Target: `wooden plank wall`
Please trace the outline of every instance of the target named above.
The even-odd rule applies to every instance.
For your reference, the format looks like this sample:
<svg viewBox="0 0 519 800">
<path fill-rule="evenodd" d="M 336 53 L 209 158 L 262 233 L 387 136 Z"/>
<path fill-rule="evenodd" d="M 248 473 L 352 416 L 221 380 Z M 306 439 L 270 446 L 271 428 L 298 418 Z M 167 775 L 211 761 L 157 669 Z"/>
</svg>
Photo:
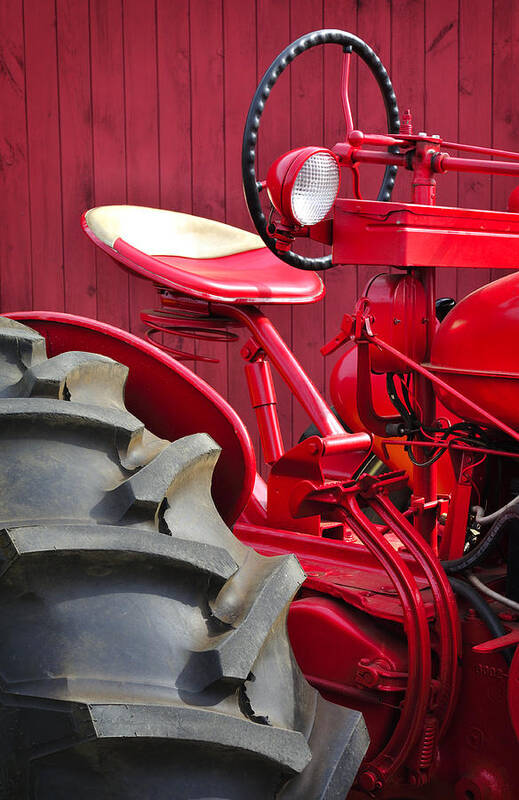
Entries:
<svg viewBox="0 0 519 800">
<path fill-rule="evenodd" d="M 79 229 L 80 212 L 94 205 L 129 202 L 186 211 L 250 228 L 240 184 L 240 151 L 243 122 L 257 81 L 274 56 L 297 35 L 325 26 L 351 30 L 367 40 L 381 56 L 392 77 L 401 109 L 411 107 L 416 128 L 467 141 L 518 150 L 519 112 L 519 4 L 513 0 L 2 0 L 0 7 L 0 225 L 0 308 L 5 311 L 16 309 L 57 309 L 100 318 L 142 334 L 137 311 L 155 304 L 152 285 L 129 276 L 91 246 Z M 343 134 L 339 97 L 339 54 L 329 48 L 306 54 L 274 90 L 263 124 L 260 163 L 263 168 L 277 155 L 298 144 L 332 144 Z M 306 307 L 273 309 L 271 315 L 319 387 L 324 390 L 332 364 L 322 360 L 317 348 L 337 331 L 338 323 L 374 270 L 361 266 L 331 270 L 325 277 L 328 293 L 323 303 Z M 503 209 L 513 180 L 451 175 L 440 179 L 439 202 Z M 199 347 L 221 359 L 218 365 L 200 365 L 197 370 L 231 401 L 254 431 L 236 344 Z M 353 72 L 353 106 L 359 126 L 376 129 L 382 119 L 377 91 L 362 67 Z M 492 277 L 488 271 L 443 272 L 439 283 L 442 293 L 461 296 Z M 280 413 L 286 443 L 296 438 L 308 423 L 283 387 L 279 387 Z M 378 174 L 365 174 L 364 193 L 375 192 Z M 407 175 L 400 177 L 395 197 L 405 198 L 409 182 Z"/>
</svg>

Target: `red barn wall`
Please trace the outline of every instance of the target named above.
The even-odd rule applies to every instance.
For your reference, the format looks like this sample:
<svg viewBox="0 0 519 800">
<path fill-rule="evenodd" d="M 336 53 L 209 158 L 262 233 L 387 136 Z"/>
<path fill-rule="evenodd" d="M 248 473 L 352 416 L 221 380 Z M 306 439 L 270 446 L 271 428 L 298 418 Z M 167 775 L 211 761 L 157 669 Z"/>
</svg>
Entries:
<svg viewBox="0 0 519 800">
<path fill-rule="evenodd" d="M 360 35 L 377 51 L 390 72 L 401 109 L 411 107 L 416 127 L 454 139 L 518 149 L 519 112 L 517 70 L 519 63 L 519 4 L 511 0 L 4 0 L 0 5 L 0 100 L 2 108 L 0 146 L 0 309 L 57 309 L 99 318 L 141 334 L 138 311 L 154 304 L 153 286 L 126 274 L 90 244 L 79 229 L 80 213 L 93 205 L 116 203 L 144 204 L 190 212 L 250 228 L 240 183 L 240 149 L 244 117 L 259 77 L 277 53 L 298 35 L 323 27 L 343 28 Z M 294 144 L 334 144 L 342 135 L 337 54 L 328 50 L 306 54 L 274 90 L 263 125 L 262 165 Z M 332 364 L 322 360 L 318 347 L 334 334 L 372 270 L 362 266 L 336 268 L 325 274 L 328 293 L 323 303 L 302 308 L 277 308 L 271 315 L 319 387 L 324 388 Z M 511 179 L 448 175 L 439 179 L 439 203 L 505 208 Z M 200 365 L 196 369 L 219 389 L 251 423 L 237 345 L 211 344 L 201 348 L 221 358 L 219 365 Z M 359 126 L 375 127 L 380 119 L 378 94 L 360 68 L 353 78 L 354 107 Z M 487 270 L 442 273 L 440 292 L 460 296 L 492 277 Z M 307 421 L 281 386 L 280 410 L 286 441 L 298 436 Z M 367 196 L 374 191 L 376 176 L 368 175 L 363 185 Z M 397 191 L 404 198 L 406 175 Z"/>
</svg>

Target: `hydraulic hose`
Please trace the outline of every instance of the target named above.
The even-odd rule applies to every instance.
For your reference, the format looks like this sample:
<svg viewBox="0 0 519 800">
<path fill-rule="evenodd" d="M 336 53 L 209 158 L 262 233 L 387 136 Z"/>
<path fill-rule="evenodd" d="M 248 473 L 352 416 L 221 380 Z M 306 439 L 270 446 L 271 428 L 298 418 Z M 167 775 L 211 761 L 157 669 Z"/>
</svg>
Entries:
<svg viewBox="0 0 519 800">
<path fill-rule="evenodd" d="M 515 506 L 505 511 L 493 524 L 480 543 L 470 551 L 459 558 L 441 562 L 443 567 L 449 576 L 458 573 L 471 569 L 480 563 L 483 559 L 497 544 L 504 532 L 507 525 L 514 521 L 519 524 L 519 508 Z"/>
<path fill-rule="evenodd" d="M 511 501 L 501 508 L 488 515 L 484 515 L 483 508 L 480 506 L 475 506 L 474 508 L 476 511 L 476 521 L 481 524 L 487 524 L 497 519 L 506 511 L 516 505 L 519 501 L 519 494 L 511 500 Z"/>
<path fill-rule="evenodd" d="M 454 592 L 469 601 L 470 605 L 474 608 L 486 625 L 494 638 L 498 638 L 506 635 L 506 631 L 499 619 L 490 608 L 478 591 L 469 584 L 457 578 L 449 577 L 449 582 Z M 513 648 L 507 647 L 501 651 L 508 665 L 510 665 L 513 657 Z"/>
<path fill-rule="evenodd" d="M 519 603 L 493 590 L 472 573 L 468 573 L 467 578 L 469 581 L 476 589 L 490 598 L 499 602 L 517 612 L 519 612 Z"/>
</svg>

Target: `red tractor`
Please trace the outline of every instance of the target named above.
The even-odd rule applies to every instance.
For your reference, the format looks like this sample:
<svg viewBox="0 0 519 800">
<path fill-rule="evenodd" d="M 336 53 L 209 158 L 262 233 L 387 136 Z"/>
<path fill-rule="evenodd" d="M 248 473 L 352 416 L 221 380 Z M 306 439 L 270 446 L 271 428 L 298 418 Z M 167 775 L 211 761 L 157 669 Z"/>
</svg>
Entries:
<svg viewBox="0 0 519 800">
<path fill-rule="evenodd" d="M 83 215 L 84 232 L 119 263 L 156 284 L 161 309 L 143 312 L 151 343 L 97 321 L 56 313 L 11 313 L 0 326 L 2 450 L 0 473 L 2 521 L 2 798 L 131 800 L 179 798 L 339 800 L 366 797 L 459 800 L 513 800 L 519 796 L 519 542 L 519 358 L 513 338 L 519 324 L 519 272 L 508 274 L 462 299 L 435 298 L 435 271 L 447 268 L 519 269 L 519 201 L 513 192 L 507 212 L 435 206 L 436 176 L 449 171 L 519 175 L 519 154 L 441 140 L 441 136 L 413 131 L 410 112 L 401 121 L 390 79 L 376 54 L 358 37 L 335 29 L 301 36 L 275 59 L 257 89 L 246 121 L 242 165 L 246 200 L 259 237 L 223 224 L 165 210 L 126 206 L 95 207 Z M 299 54 L 321 44 L 343 48 L 344 139 L 331 148 L 308 146 L 280 155 L 261 181 L 256 174 L 256 151 L 262 113 L 278 77 Z M 317 302 L 325 294 L 319 271 L 357 262 L 381 267 L 322 354 L 343 348 L 330 380 L 334 409 L 329 407 L 259 305 Z M 269 473 L 266 482 L 257 474 L 250 437 L 238 416 L 219 395 L 179 361 L 166 336 L 233 342 L 240 327 L 250 334 L 241 356 Z M 351 56 L 362 58 L 377 80 L 387 114 L 387 133 L 365 133 L 354 128 L 348 93 Z M 283 448 L 271 364 L 315 425 L 293 448 Z M 377 200 L 361 199 L 361 164 L 385 167 Z M 412 171 L 412 202 L 390 202 L 397 169 Z M 328 256 L 304 257 L 293 250 L 301 238 L 332 247 Z"/>
</svg>

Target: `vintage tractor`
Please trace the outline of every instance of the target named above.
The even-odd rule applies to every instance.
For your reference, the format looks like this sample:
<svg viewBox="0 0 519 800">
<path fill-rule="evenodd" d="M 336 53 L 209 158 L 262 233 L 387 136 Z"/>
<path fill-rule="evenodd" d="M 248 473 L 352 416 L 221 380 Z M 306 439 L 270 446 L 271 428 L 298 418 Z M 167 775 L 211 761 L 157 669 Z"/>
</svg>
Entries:
<svg viewBox="0 0 519 800">
<path fill-rule="evenodd" d="M 99 322 L 48 311 L 10 314 L 0 327 L 2 448 L 0 473 L 2 521 L 2 770 L 0 798 L 66 799 L 274 798 L 310 800 L 371 797 L 455 800 L 513 800 L 519 796 L 519 542 L 519 358 L 514 337 L 519 329 L 519 272 L 508 274 L 459 301 L 435 297 L 435 272 L 445 268 L 519 269 L 519 198 L 512 192 L 509 211 L 485 211 L 435 206 L 435 177 L 449 171 L 519 175 L 519 154 L 446 141 L 414 130 L 409 112 L 401 120 L 391 82 L 377 55 L 358 37 L 336 29 L 301 36 L 279 55 L 264 75 L 249 109 L 243 141 L 243 178 L 246 200 L 259 237 L 226 225 L 170 211 L 128 206 L 98 207 L 83 214 L 83 230 L 105 253 L 157 286 L 161 309 L 143 312 L 151 343 Z M 331 147 L 308 146 L 280 155 L 260 181 L 256 173 L 256 150 L 263 109 L 280 74 L 301 52 L 322 45 L 343 49 L 344 140 Z M 322 354 L 343 348 L 331 378 L 332 411 L 259 306 L 316 302 L 325 294 L 319 270 L 359 263 L 381 267 Z M 216 392 L 171 355 L 190 357 L 169 345 L 168 334 L 232 343 L 239 327 L 251 336 L 240 352 L 269 472 L 266 482 L 257 475 L 251 440 L 240 418 Z M 367 133 L 354 129 L 348 90 L 352 56 L 363 59 L 378 83 L 387 114 L 387 133 Z M 283 448 L 271 364 L 315 424 L 295 447 Z M 359 168 L 364 163 L 385 167 L 377 200 L 361 199 Z M 412 203 L 390 202 L 397 168 L 412 172 Z M 328 256 L 301 256 L 292 249 L 302 238 L 333 248 Z M 446 151 L 460 151 L 493 159 L 455 157 Z"/>
</svg>

